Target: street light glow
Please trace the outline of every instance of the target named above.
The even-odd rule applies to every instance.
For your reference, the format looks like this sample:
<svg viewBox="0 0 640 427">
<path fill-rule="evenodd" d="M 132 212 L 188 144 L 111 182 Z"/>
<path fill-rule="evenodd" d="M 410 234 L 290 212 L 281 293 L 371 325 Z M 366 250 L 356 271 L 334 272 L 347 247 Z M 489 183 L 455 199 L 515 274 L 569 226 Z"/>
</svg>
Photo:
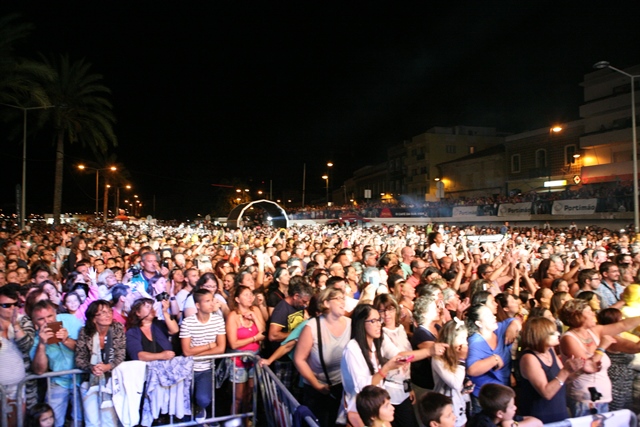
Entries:
<svg viewBox="0 0 640 427">
<path fill-rule="evenodd" d="M 558 126 L 554 126 L 554 127 L 550 129 L 555 133 L 561 132 L 563 129 L 562 127 Z"/>
</svg>

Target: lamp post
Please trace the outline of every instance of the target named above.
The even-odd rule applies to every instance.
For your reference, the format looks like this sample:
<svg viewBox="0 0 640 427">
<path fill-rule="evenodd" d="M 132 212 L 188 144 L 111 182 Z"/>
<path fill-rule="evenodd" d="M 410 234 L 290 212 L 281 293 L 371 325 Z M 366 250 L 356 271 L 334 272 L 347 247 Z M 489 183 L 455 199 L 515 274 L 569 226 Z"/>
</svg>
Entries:
<svg viewBox="0 0 640 427">
<path fill-rule="evenodd" d="M 634 229 L 637 241 L 640 231 L 640 212 L 638 196 L 638 169 L 637 148 L 636 117 L 634 79 L 640 76 L 640 75 L 632 75 L 624 71 L 610 65 L 609 61 L 600 61 L 592 66 L 596 69 L 601 69 L 608 68 L 630 78 L 631 98 L 632 137 L 633 174 L 634 221 Z"/>
<path fill-rule="evenodd" d="M 27 152 L 27 142 L 26 138 L 27 132 L 27 112 L 30 110 L 46 109 L 55 107 L 55 105 L 51 105 L 35 107 L 22 107 L 3 103 L 2 105 L 12 108 L 18 109 L 23 111 L 23 145 L 22 168 L 22 173 L 20 213 L 20 228 L 24 230 L 25 224 L 26 212 L 26 174 Z"/>
<path fill-rule="evenodd" d="M 551 182 L 552 173 L 551 164 L 551 158 L 552 138 L 553 133 L 559 133 L 564 129 L 560 126 L 555 126 L 549 129 L 549 138 L 548 149 L 545 158 L 546 165 L 544 165 L 548 167 L 548 181 Z M 552 191 L 550 186 L 549 186 L 548 192 Z"/>
<path fill-rule="evenodd" d="M 115 212 L 117 216 L 119 213 L 120 202 L 119 195 L 120 189 L 123 188 L 130 190 L 132 187 L 131 185 L 127 185 L 123 187 L 117 187 L 116 190 L 116 205 Z"/>
<path fill-rule="evenodd" d="M 96 188 L 95 192 L 96 198 L 95 214 L 97 220 L 99 213 L 99 172 L 106 170 L 116 171 L 118 169 L 114 166 L 106 168 L 94 168 L 86 166 L 81 164 L 77 166 L 81 170 L 94 170 L 96 173 Z M 106 221 L 106 217 L 104 220 Z"/>
<path fill-rule="evenodd" d="M 326 196 L 327 206 L 329 203 L 329 176 L 327 175 L 323 175 L 322 178 L 323 179 L 326 181 Z"/>
<path fill-rule="evenodd" d="M 329 176 L 329 179 L 327 182 L 327 187 L 329 187 L 329 180 L 330 180 L 333 181 L 332 178 L 332 168 L 334 165 L 330 160 L 326 165 L 328 169 L 327 170 L 327 176 Z M 327 203 L 328 205 L 330 200 L 327 196 Z"/>
</svg>

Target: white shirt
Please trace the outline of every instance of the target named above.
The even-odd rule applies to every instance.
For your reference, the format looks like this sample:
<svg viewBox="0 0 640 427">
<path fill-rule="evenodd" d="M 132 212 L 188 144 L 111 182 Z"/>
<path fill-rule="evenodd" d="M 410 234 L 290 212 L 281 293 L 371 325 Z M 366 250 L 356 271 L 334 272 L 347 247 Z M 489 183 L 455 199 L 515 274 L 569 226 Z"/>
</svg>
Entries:
<svg viewBox="0 0 640 427">
<path fill-rule="evenodd" d="M 357 342 L 352 338 L 345 348 L 341 365 L 342 382 L 344 390 L 344 397 L 346 402 L 347 412 L 357 412 L 356 403 L 356 396 L 366 385 L 371 385 L 373 376 L 370 372 L 363 354 Z M 381 351 L 383 357 L 388 359 L 395 356 L 399 353 L 398 349 L 389 339 L 383 340 Z M 375 358 L 375 352 L 372 352 L 371 360 L 374 367 L 375 372 L 379 371 L 380 365 Z"/>
</svg>

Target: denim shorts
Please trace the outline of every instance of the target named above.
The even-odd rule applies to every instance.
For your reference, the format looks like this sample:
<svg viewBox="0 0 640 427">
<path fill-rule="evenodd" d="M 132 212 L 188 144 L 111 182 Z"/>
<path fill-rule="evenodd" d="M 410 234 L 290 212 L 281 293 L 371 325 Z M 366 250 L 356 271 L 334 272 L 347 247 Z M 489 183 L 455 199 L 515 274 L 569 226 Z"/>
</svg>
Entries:
<svg viewBox="0 0 640 427">
<path fill-rule="evenodd" d="M 239 367 L 235 366 L 231 374 L 231 382 L 238 384 L 246 383 L 250 379 L 254 379 L 255 369 L 254 365 L 249 368 L 243 367 Z"/>
</svg>

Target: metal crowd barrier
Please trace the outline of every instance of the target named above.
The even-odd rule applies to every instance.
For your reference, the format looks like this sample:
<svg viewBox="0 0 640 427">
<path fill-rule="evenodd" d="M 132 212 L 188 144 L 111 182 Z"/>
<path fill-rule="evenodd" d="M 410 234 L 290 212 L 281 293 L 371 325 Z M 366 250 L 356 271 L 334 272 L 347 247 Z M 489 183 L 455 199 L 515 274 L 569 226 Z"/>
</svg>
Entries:
<svg viewBox="0 0 640 427">
<path fill-rule="evenodd" d="M 195 421 L 195 398 L 192 399 L 191 417 L 192 421 L 174 422 L 173 416 L 170 417 L 170 423 L 162 425 L 158 424 L 155 426 L 162 427 L 166 426 L 179 427 L 195 426 L 202 424 L 211 424 L 220 423 L 223 425 L 232 420 L 236 421 L 251 418 L 254 426 L 256 425 L 257 403 L 257 378 L 254 378 L 254 383 L 252 393 L 252 411 L 244 413 L 236 413 L 235 406 L 236 390 L 232 383 L 232 390 L 231 413 L 230 415 L 215 416 L 216 376 L 216 367 L 214 361 L 218 359 L 229 359 L 234 362 L 236 357 L 251 359 L 256 367 L 260 358 L 251 352 L 239 352 L 237 353 L 227 353 L 216 355 L 198 357 L 198 361 L 210 360 L 212 364 L 212 395 L 214 399 L 212 402 L 212 416 L 200 421 Z M 232 371 L 228 380 L 235 377 L 238 368 L 235 363 L 232 363 Z M 194 380 L 191 384 L 191 393 L 193 397 Z M 237 425 L 241 424 L 233 423 Z"/>
<path fill-rule="evenodd" d="M 608 412 L 601 414 L 589 415 L 576 418 L 572 418 L 557 422 L 544 424 L 545 427 L 577 427 L 581 426 L 588 427 L 592 426 L 613 427 L 638 427 L 638 420 L 636 414 L 629 410 L 625 409 L 616 411 Z"/>
<path fill-rule="evenodd" d="M 198 425 L 202 423 L 225 423 L 231 420 L 241 420 L 250 417 L 256 426 L 257 402 L 258 395 L 257 374 L 254 382 L 252 393 L 252 411 L 244 413 L 236 413 L 235 406 L 236 390 L 232 382 L 232 389 L 231 414 L 218 416 L 215 415 L 216 377 L 215 360 L 229 358 L 232 362 L 237 356 L 252 361 L 257 369 L 259 357 L 250 352 L 240 352 L 238 353 L 228 353 L 203 357 L 198 357 L 198 361 L 210 360 L 212 364 L 212 396 L 213 396 L 211 416 L 203 421 L 195 421 L 195 399 L 192 399 L 191 421 L 174 422 L 174 417 L 170 415 L 170 423 L 163 426 L 185 427 Z M 78 374 L 82 374 L 87 372 L 78 369 L 55 372 L 50 372 L 40 375 L 30 375 L 26 377 L 18 384 L 16 403 L 18 408 L 24 408 L 24 391 L 28 380 L 47 379 L 47 395 L 50 389 L 50 379 L 56 377 L 67 375 L 72 375 L 73 391 L 73 401 L 81 401 L 78 389 Z M 17 410 L 17 426 L 25 426 L 25 410 Z M 9 404 L 4 387 L 0 386 L 0 398 L 4 408 Z M 1 427 L 8 427 L 8 410 L 3 410 L 0 419 Z M 237 368 L 236 364 L 232 363 L 230 378 L 235 378 Z M 77 421 L 76 417 L 73 417 L 73 427 L 81 427 L 82 423 Z M 195 381 L 191 381 L 191 396 L 192 395 Z"/>
<path fill-rule="evenodd" d="M 18 384 L 17 393 L 16 404 L 18 408 L 17 413 L 17 418 L 18 426 L 23 426 L 25 423 L 25 412 L 23 411 L 25 395 L 24 390 L 28 381 L 32 380 L 43 379 L 47 379 L 47 398 L 49 397 L 50 385 L 50 378 L 68 375 L 71 375 L 73 386 L 73 402 L 81 402 L 81 398 L 78 395 L 78 388 L 77 386 L 78 376 L 74 374 L 82 374 L 84 371 L 77 369 L 55 372 L 50 372 L 40 375 L 30 375 L 26 377 Z M 73 416 L 73 423 L 74 427 L 83 427 L 78 425 L 77 417 Z M 3 413 L 2 427 L 6 427 L 5 420 L 6 417 Z M 75 405 L 72 405 L 74 409 L 75 411 Z M 82 410 L 81 406 L 79 409 Z"/>
<path fill-rule="evenodd" d="M 258 364 L 256 366 L 256 372 L 265 410 L 268 426 L 289 427 L 293 427 L 293 414 L 300 405 L 290 392 L 286 388 L 269 367 L 263 367 Z M 314 418 L 307 416 L 303 419 L 309 427 L 319 427 Z"/>
</svg>

